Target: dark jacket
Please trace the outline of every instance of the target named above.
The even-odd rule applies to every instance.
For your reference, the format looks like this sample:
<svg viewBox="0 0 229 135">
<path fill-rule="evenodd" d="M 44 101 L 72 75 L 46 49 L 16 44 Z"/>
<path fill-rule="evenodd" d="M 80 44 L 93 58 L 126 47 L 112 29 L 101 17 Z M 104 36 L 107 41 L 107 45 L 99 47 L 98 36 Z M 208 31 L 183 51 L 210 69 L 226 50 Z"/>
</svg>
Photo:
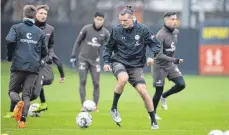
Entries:
<svg viewBox="0 0 229 135">
<path fill-rule="evenodd" d="M 24 19 L 22 23 L 19 23 L 12 26 L 6 38 L 7 42 L 8 53 L 8 57 L 12 56 L 12 60 L 11 71 L 22 71 L 35 72 L 35 73 L 39 72 L 40 62 L 41 64 L 41 59 L 46 57 L 47 55 L 47 46 L 45 40 L 45 35 L 43 31 L 41 30 L 36 26 L 34 24 L 31 20 L 27 19 Z M 9 60 L 11 60 L 10 57 Z"/>
<path fill-rule="evenodd" d="M 113 28 L 108 42 L 105 46 L 104 52 L 103 55 L 104 62 L 107 64 L 114 62 L 119 62 L 123 64 L 128 67 L 143 67 L 146 63 L 146 47 L 149 46 L 151 52 L 149 57 L 153 57 L 160 52 L 160 44 L 156 39 L 154 34 L 153 33 L 146 25 L 135 22 L 133 27 L 130 29 L 124 29 L 122 25 L 118 25 L 114 27 Z"/>
<path fill-rule="evenodd" d="M 53 27 L 45 22 L 40 22 L 36 20 L 35 25 L 41 29 L 45 34 L 46 38 L 46 42 L 48 49 L 48 55 L 51 56 L 55 55 L 54 50 L 54 27 Z"/>
</svg>

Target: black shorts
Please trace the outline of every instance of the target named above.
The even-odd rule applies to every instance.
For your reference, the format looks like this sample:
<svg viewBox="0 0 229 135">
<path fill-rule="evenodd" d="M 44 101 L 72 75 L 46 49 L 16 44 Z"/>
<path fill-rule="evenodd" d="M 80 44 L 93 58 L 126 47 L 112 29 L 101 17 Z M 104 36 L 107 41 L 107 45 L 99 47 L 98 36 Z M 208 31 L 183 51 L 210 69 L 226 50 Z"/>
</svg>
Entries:
<svg viewBox="0 0 229 135">
<path fill-rule="evenodd" d="M 128 80 L 130 84 L 134 87 L 138 84 L 145 84 L 143 69 L 144 68 L 127 68 L 122 64 L 117 62 L 113 62 L 111 65 L 112 70 L 114 75 L 115 75 L 116 78 L 118 78 L 118 74 L 122 72 L 126 72 L 128 75 L 129 76 L 129 80 Z"/>
<path fill-rule="evenodd" d="M 164 81 L 166 77 L 170 80 L 174 78 L 176 78 L 182 76 L 182 74 L 179 70 L 177 66 L 178 65 L 173 65 L 171 68 L 167 69 L 163 68 L 159 66 L 154 66 L 153 69 L 153 86 L 156 87 L 163 87 L 164 85 Z"/>
</svg>

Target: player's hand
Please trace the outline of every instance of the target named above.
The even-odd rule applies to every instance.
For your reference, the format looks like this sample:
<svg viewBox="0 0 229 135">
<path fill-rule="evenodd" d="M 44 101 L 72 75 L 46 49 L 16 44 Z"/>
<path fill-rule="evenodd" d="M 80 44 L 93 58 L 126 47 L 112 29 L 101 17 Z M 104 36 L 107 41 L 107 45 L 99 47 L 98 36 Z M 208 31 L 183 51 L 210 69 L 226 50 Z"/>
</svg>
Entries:
<svg viewBox="0 0 229 135">
<path fill-rule="evenodd" d="M 70 60 L 70 62 L 73 68 L 74 67 L 76 66 L 76 59 L 73 55 Z"/>
<path fill-rule="evenodd" d="M 182 59 L 176 59 L 174 62 L 174 64 L 179 64 L 184 62 L 184 60 Z"/>
<path fill-rule="evenodd" d="M 53 57 L 52 56 L 48 56 L 47 58 L 46 56 L 46 63 L 48 64 L 52 64 L 53 60 Z"/>
<path fill-rule="evenodd" d="M 104 70 L 105 72 L 109 72 L 111 69 L 110 65 L 109 64 L 105 64 L 104 66 Z"/>
<path fill-rule="evenodd" d="M 153 58 L 147 58 L 147 66 L 151 66 L 152 65 L 154 61 Z"/>
</svg>

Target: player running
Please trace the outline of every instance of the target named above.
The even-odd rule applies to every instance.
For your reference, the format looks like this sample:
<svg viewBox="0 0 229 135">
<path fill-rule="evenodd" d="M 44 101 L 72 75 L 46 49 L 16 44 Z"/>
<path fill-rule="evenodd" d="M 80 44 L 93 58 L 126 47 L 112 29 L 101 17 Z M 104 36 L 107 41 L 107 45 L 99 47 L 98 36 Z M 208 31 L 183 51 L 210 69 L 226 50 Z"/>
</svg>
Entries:
<svg viewBox="0 0 229 135">
<path fill-rule="evenodd" d="M 155 58 L 153 68 L 153 76 L 154 82 L 153 84 L 156 89 L 153 99 L 155 113 L 160 99 L 161 99 L 163 109 L 167 110 L 168 108 L 166 101 L 166 98 L 171 95 L 179 92 L 185 88 L 185 82 L 181 72 L 179 70 L 177 66 L 177 64 L 183 63 L 183 59 L 179 59 L 174 57 L 175 51 L 176 50 L 177 38 L 179 32 L 176 28 L 177 20 L 177 14 L 174 12 L 168 12 L 164 14 L 164 25 L 159 31 L 156 36 L 156 37 L 161 43 L 161 53 Z M 163 93 L 164 85 L 164 81 L 166 77 L 175 83 L 175 85 L 167 91 Z M 162 119 L 157 115 L 156 115 L 157 119 Z"/>
</svg>

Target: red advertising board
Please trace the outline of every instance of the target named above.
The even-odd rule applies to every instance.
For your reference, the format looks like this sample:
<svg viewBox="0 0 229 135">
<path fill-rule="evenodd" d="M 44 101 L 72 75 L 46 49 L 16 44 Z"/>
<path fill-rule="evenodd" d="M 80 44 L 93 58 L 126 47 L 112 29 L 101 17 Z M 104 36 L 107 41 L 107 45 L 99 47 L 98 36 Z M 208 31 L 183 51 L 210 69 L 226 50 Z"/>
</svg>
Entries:
<svg viewBox="0 0 229 135">
<path fill-rule="evenodd" d="M 213 45 L 200 45 L 200 49 L 199 56 L 200 54 L 199 70 L 201 75 L 229 75 L 229 45 L 218 45 L 211 44 Z"/>
</svg>

